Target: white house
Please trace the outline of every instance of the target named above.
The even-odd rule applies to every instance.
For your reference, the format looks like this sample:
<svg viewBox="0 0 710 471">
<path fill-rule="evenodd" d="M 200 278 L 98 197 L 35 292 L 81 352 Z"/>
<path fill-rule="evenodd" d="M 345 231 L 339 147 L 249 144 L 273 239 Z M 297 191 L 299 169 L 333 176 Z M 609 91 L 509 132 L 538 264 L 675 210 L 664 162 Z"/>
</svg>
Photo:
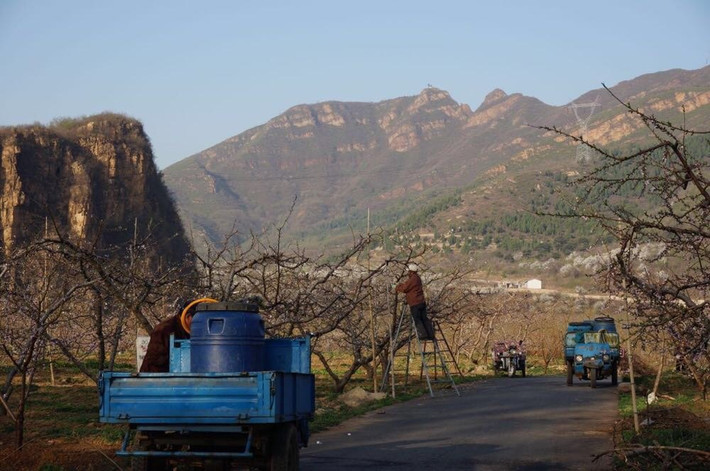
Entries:
<svg viewBox="0 0 710 471">
<path fill-rule="evenodd" d="M 532 280 L 528 280 L 525 284 L 526 289 L 542 289 L 542 284 L 541 280 L 537 279 L 530 279 Z"/>
</svg>

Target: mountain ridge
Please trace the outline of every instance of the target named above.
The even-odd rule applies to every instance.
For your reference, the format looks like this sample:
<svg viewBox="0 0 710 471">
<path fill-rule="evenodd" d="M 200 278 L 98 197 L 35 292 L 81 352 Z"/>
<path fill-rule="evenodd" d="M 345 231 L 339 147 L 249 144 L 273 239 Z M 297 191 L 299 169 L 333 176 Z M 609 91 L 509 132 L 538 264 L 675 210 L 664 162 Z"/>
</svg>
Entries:
<svg viewBox="0 0 710 471">
<path fill-rule="evenodd" d="M 215 243 L 235 225 L 243 234 L 285 221 L 292 204 L 297 199 L 288 225 L 296 238 L 307 239 L 329 221 L 342 220 L 344 225 L 329 229 L 333 236 L 345 237 L 354 227 L 344 221 L 362 220 L 368 208 L 396 219 L 382 221 L 383 225 L 394 225 L 397 218 L 413 212 L 436 195 L 466 187 L 491 172 L 508 171 L 515 166 L 563 169 L 575 166 L 575 146 L 538 126 L 555 126 L 568 132 L 579 132 L 582 119 L 576 118 L 572 105 L 596 103 L 584 135 L 601 145 L 641 143 L 641 128 L 629 119 L 623 106 L 602 88 L 584 93 L 569 105 L 553 106 L 531 97 L 494 88 L 473 112 L 469 105 L 456 102 L 447 91 L 429 86 L 416 95 L 396 98 L 373 103 L 332 101 L 292 107 L 263 124 L 232 137 L 165 169 L 165 180 L 174 195 L 186 221 L 197 232 Z M 674 70 L 643 75 L 610 88 L 620 100 L 633 102 L 671 119 L 679 119 L 684 106 L 690 127 L 707 121 L 710 98 L 710 66 L 693 71 Z M 319 233 L 319 247 L 324 241 Z"/>
</svg>

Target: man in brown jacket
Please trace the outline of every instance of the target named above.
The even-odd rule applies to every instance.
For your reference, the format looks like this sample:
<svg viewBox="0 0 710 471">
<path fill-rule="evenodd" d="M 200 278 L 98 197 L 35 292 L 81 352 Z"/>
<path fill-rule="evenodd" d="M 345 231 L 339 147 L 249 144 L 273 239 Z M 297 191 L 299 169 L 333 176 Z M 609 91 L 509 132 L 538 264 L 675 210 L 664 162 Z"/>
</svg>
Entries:
<svg viewBox="0 0 710 471">
<path fill-rule="evenodd" d="M 426 309 L 426 305 L 421 278 L 418 274 L 418 266 L 412 263 L 408 265 L 408 276 L 407 280 L 399 284 L 395 288 L 397 292 L 405 293 L 406 301 L 410 308 L 410 311 L 415 323 L 419 339 L 424 340 L 434 340 L 434 330 L 432 322 L 427 318 Z"/>
<path fill-rule="evenodd" d="M 187 304 L 186 302 L 182 309 L 175 315 L 157 324 L 152 331 L 146 353 L 139 372 L 169 372 L 169 367 L 170 335 L 173 334 L 175 339 L 186 339 L 191 337 L 183 327 L 181 321 L 181 314 Z M 194 305 L 186 315 L 193 315 L 196 309 Z"/>
</svg>

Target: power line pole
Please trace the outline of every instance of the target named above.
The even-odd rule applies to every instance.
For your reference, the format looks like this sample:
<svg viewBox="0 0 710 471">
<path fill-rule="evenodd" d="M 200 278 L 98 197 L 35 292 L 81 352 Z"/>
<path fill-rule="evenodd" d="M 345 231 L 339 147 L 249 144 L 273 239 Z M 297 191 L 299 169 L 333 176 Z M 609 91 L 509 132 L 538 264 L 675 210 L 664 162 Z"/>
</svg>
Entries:
<svg viewBox="0 0 710 471">
<path fill-rule="evenodd" d="M 593 102 L 589 103 L 572 104 L 568 106 L 573 110 L 579 126 L 580 126 L 579 131 L 582 138 L 587 132 L 587 126 L 596 108 L 601 106 L 598 102 L 598 95 Z M 587 144 L 580 143 L 577 147 L 576 154 L 576 158 L 579 163 L 589 162 L 591 159 L 591 149 Z M 578 110 L 582 108 L 589 109 L 589 115 L 586 117 L 580 117 Z"/>
<path fill-rule="evenodd" d="M 369 309 L 371 328 L 372 363 L 373 369 L 373 392 L 377 392 L 377 372 L 376 349 L 375 327 L 372 303 L 372 291 L 371 280 L 368 287 L 369 289 Z M 368 277 L 370 274 L 371 267 L 370 262 L 370 210 L 368 206 L 367 213 L 367 236 L 368 240 L 367 253 L 367 261 Z"/>
</svg>

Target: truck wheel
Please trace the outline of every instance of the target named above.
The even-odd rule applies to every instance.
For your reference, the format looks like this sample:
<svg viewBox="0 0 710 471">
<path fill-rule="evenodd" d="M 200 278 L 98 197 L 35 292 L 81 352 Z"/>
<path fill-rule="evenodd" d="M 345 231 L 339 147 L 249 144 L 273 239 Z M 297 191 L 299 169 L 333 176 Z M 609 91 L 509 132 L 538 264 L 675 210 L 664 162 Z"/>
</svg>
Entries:
<svg viewBox="0 0 710 471">
<path fill-rule="evenodd" d="M 271 440 L 271 454 L 269 458 L 269 471 L 297 471 L 299 467 L 299 453 L 297 432 L 293 424 L 285 424 L 278 427 L 272 435 Z"/>
<path fill-rule="evenodd" d="M 571 386 L 573 385 L 573 381 L 574 367 L 573 363 L 569 361 L 567 361 L 567 386 Z"/>
<path fill-rule="evenodd" d="M 590 380 L 590 384 L 591 388 L 596 388 L 597 370 L 596 368 L 591 368 L 589 372 Z"/>
<path fill-rule="evenodd" d="M 618 364 L 615 363 L 612 368 L 611 373 L 611 384 L 615 387 L 618 383 Z"/>
</svg>

